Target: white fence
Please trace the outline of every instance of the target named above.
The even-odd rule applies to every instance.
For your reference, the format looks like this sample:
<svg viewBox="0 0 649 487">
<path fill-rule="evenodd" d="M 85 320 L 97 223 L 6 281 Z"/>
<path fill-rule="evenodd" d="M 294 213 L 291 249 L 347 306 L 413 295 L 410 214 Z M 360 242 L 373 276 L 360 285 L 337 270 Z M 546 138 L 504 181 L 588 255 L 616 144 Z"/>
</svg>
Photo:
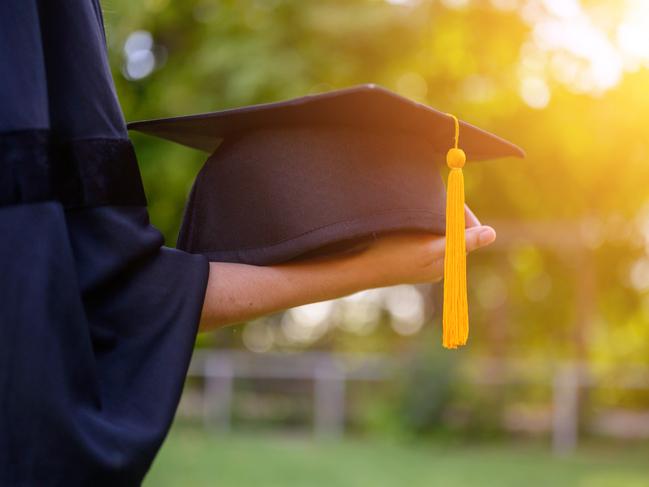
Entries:
<svg viewBox="0 0 649 487">
<path fill-rule="evenodd" d="M 316 436 L 338 437 L 344 434 L 346 411 L 346 394 L 349 383 L 356 381 L 391 381 L 399 366 L 395 359 L 382 356 L 346 355 L 315 352 L 284 354 L 258 354 L 235 350 L 217 350 L 208 352 L 200 351 L 195 354 L 188 376 L 203 378 L 201 415 L 206 428 L 228 431 L 231 427 L 233 397 L 236 392 L 235 381 L 239 379 L 309 380 L 313 388 L 313 428 Z M 583 364 L 565 363 L 560 365 L 490 360 L 471 360 L 473 372 L 464 376 L 467 381 L 494 387 L 511 384 L 546 385 L 552 388 L 552 403 L 550 409 L 549 427 L 551 431 L 553 451 L 559 455 L 569 454 L 577 447 L 579 435 L 581 391 L 598 386 L 603 382 Z M 601 415 L 594 422 L 593 431 L 614 436 L 628 436 L 630 431 L 637 436 L 649 435 L 649 413 L 618 410 Z M 615 379 L 605 379 L 605 386 L 625 390 L 649 390 L 649 370 L 641 366 L 632 366 L 616 371 Z"/>
</svg>

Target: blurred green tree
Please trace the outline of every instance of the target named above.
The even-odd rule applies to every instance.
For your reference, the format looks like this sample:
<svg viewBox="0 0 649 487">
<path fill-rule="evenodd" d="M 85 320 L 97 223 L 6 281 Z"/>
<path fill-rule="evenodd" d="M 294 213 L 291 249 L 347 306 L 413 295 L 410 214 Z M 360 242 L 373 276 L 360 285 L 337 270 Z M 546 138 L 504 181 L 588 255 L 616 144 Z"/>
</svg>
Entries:
<svg viewBox="0 0 649 487">
<path fill-rule="evenodd" d="M 504 1 L 328 0 L 320 2 L 293 0 L 190 0 L 184 2 L 105 0 L 104 9 L 110 52 L 120 99 L 128 120 L 194 113 L 287 98 L 364 82 L 375 82 L 508 137 L 526 148 L 529 157 L 523 162 L 501 161 L 472 165 L 466 172 L 468 201 L 485 221 L 543 222 L 558 239 L 553 245 L 544 245 L 523 235 L 498 251 L 471 257 L 473 351 L 496 354 L 646 361 L 649 356 L 648 267 L 645 244 L 649 144 L 646 129 L 649 106 L 649 69 L 620 69 L 606 46 L 627 46 L 614 36 L 634 20 L 625 2 L 582 2 L 578 12 L 561 10 L 560 3 Z M 153 220 L 173 245 L 187 193 L 205 155 L 169 143 L 134 135 Z M 146 46 L 155 58 L 155 69 L 131 73 L 125 47 L 136 31 L 150 33 L 152 45 Z M 580 19 L 594 42 L 560 44 L 562 28 L 570 34 L 571 19 Z M 380 349 L 404 347 L 386 326 L 375 330 L 371 344 Z M 603 88 L 581 72 L 610 56 L 613 60 L 598 71 L 603 81 L 616 79 Z M 356 339 L 324 337 L 324 346 L 343 347 Z"/>
</svg>

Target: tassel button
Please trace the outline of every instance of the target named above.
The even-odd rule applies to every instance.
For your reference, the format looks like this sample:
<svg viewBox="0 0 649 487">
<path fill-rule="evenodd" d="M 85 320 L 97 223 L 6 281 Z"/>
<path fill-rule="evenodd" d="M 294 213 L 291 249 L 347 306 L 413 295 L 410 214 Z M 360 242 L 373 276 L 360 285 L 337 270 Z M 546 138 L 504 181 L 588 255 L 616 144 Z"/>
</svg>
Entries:
<svg viewBox="0 0 649 487">
<path fill-rule="evenodd" d="M 450 168 L 459 169 L 463 168 L 465 164 L 466 160 L 466 156 L 463 150 L 458 148 L 451 148 L 448 152 L 446 158 L 447 164 Z"/>
</svg>

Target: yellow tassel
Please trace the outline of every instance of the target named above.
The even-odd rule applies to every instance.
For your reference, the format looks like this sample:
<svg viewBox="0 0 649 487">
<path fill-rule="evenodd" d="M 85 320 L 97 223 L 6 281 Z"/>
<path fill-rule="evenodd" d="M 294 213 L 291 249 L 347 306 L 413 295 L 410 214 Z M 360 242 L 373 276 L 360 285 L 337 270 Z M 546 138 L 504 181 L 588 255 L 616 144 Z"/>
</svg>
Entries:
<svg viewBox="0 0 649 487">
<path fill-rule="evenodd" d="M 449 114 L 453 119 L 455 124 L 455 145 L 447 152 L 447 163 L 450 169 L 447 187 L 446 226 L 446 243 L 444 277 L 443 328 L 443 344 L 445 348 L 453 349 L 466 344 L 469 333 L 466 269 L 465 215 L 464 182 L 462 169 L 466 160 L 465 152 L 458 148 L 459 136 L 459 123 L 456 117 Z"/>
</svg>

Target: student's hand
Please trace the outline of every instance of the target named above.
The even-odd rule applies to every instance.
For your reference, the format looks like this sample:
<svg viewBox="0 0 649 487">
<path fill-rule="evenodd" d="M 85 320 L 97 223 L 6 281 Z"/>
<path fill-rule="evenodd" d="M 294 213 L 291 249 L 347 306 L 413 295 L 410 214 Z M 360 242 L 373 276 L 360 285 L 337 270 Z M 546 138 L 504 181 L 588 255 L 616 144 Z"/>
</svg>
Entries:
<svg viewBox="0 0 649 487">
<path fill-rule="evenodd" d="M 396 233 L 383 236 L 377 239 L 364 254 L 365 265 L 376 269 L 377 275 L 373 277 L 377 287 L 406 283 L 412 283 L 437 282 L 443 278 L 444 268 L 445 238 L 425 233 Z M 476 217 L 467 206 L 465 215 L 466 227 L 466 245 L 467 253 L 490 244 L 495 240 L 496 234 L 493 228 L 481 225 Z"/>
<path fill-rule="evenodd" d="M 406 283 L 436 282 L 444 276 L 444 262 L 445 238 L 427 233 L 404 232 L 381 236 L 361 251 L 334 256 L 265 267 L 215 262 L 210 264 L 210 274 L 201 319 L 201 330 L 205 331 L 229 324 L 241 322 L 284 309 L 314 302 L 333 299 L 366 289 Z M 482 225 L 467 207 L 466 214 L 466 240 L 467 252 L 489 245 L 496 239 L 495 231 L 490 227 Z"/>
</svg>

